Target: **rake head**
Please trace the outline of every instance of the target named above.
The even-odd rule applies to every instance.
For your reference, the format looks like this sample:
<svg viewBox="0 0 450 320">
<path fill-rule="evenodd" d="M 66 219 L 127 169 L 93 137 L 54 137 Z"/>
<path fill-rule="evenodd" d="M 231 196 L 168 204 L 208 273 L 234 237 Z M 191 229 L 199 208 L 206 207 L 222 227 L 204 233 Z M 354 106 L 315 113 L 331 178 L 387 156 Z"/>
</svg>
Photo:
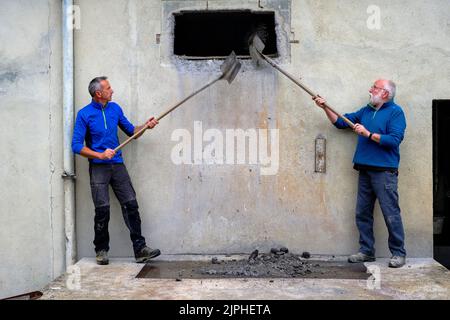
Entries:
<svg viewBox="0 0 450 320">
<path fill-rule="evenodd" d="M 250 37 L 249 42 L 249 52 L 253 62 L 256 67 L 258 67 L 262 66 L 264 61 L 261 55 L 265 47 L 265 45 L 256 33 Z"/>
<path fill-rule="evenodd" d="M 232 82 L 238 73 L 241 67 L 241 62 L 238 60 L 234 51 L 231 52 L 231 53 L 224 62 L 221 66 L 222 75 L 221 79 L 227 80 L 229 84 Z"/>
</svg>

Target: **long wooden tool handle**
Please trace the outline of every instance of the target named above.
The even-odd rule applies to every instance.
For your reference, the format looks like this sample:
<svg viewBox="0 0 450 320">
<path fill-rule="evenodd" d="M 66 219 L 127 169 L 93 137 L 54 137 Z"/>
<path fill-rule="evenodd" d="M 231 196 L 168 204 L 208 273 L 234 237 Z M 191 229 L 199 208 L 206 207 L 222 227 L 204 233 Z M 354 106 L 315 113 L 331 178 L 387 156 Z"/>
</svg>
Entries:
<svg viewBox="0 0 450 320">
<path fill-rule="evenodd" d="M 290 74 L 281 68 L 268 57 L 265 55 L 257 51 L 268 63 L 287 77 L 300 87 L 310 95 L 313 97 L 317 97 L 317 94 L 315 93 L 305 85 L 298 80 L 296 79 Z M 339 117 L 343 119 L 352 129 L 356 125 L 346 117 L 342 115 L 336 111 L 330 106 L 326 103 L 323 105 Z"/>
<path fill-rule="evenodd" d="M 220 76 L 191 94 L 173 106 L 156 118 L 157 122 L 163 118 L 182 104 L 194 96 L 207 88 L 223 78 L 223 75 Z M 148 128 L 149 127 L 145 126 L 139 130 L 117 147 L 113 150 L 116 152 L 122 148 L 134 139 L 135 139 L 135 137 L 139 135 L 148 129 Z"/>
</svg>

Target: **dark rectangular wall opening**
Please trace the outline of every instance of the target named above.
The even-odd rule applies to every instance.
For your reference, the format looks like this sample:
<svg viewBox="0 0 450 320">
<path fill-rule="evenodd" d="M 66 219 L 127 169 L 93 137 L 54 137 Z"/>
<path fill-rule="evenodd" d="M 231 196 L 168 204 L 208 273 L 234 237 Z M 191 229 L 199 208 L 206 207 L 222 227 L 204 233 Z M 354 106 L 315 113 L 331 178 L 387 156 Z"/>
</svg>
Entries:
<svg viewBox="0 0 450 320">
<path fill-rule="evenodd" d="M 257 32 L 265 44 L 264 54 L 273 57 L 278 57 L 276 30 L 275 32 L 275 15 L 273 11 L 229 10 L 223 10 L 219 11 L 181 11 L 178 13 L 174 13 L 175 22 L 174 33 L 174 54 L 188 59 L 199 59 L 224 58 L 234 51 L 239 58 L 250 58 L 248 42 L 251 35 Z"/>
<path fill-rule="evenodd" d="M 448 140 L 450 136 L 450 100 L 433 100 L 432 120 L 433 124 L 433 224 L 434 256 L 435 260 L 439 262 L 450 269 L 450 149 L 448 146 Z"/>
</svg>

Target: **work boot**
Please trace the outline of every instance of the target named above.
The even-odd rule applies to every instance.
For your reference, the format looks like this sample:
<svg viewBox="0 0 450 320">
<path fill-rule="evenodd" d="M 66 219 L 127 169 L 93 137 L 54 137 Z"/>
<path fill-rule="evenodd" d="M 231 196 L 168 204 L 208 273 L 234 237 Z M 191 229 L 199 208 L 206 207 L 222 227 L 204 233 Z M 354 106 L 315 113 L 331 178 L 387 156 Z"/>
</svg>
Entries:
<svg viewBox="0 0 450 320">
<path fill-rule="evenodd" d="M 389 267 L 394 268 L 399 268 L 405 265 L 405 260 L 407 259 L 403 256 L 392 256 L 389 262 Z"/>
<path fill-rule="evenodd" d="M 98 265 L 108 265 L 109 263 L 108 255 L 106 250 L 100 250 L 100 251 L 96 253 L 96 261 Z"/>
<path fill-rule="evenodd" d="M 142 263 L 146 262 L 151 259 L 160 255 L 160 253 L 161 253 L 159 249 L 153 249 L 146 246 L 145 247 L 135 254 L 136 262 L 138 263 Z"/>
<path fill-rule="evenodd" d="M 350 255 L 348 259 L 348 262 L 351 263 L 355 263 L 370 262 L 375 261 L 375 257 L 364 254 L 364 253 L 359 252 L 356 254 Z"/>
</svg>

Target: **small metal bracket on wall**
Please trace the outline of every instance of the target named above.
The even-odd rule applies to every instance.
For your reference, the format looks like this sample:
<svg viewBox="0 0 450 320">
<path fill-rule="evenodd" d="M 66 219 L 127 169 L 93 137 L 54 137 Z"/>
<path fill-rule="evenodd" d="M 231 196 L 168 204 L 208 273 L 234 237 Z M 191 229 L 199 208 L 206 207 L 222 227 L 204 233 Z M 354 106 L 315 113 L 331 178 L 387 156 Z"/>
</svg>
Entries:
<svg viewBox="0 0 450 320">
<path fill-rule="evenodd" d="M 295 32 L 291 30 L 291 38 L 289 42 L 292 43 L 298 44 L 299 42 L 299 40 L 296 40 L 295 37 Z"/>
<path fill-rule="evenodd" d="M 160 40 L 161 34 L 157 33 L 159 34 L 156 34 L 156 44 L 160 44 Z"/>
<path fill-rule="evenodd" d="M 75 180 L 77 179 L 77 176 L 73 173 L 67 173 L 65 170 L 62 174 L 62 178 L 64 179 L 68 179 Z"/>
<path fill-rule="evenodd" d="M 325 173 L 326 171 L 326 138 L 319 134 L 315 140 L 315 172 L 321 173 Z"/>
</svg>

